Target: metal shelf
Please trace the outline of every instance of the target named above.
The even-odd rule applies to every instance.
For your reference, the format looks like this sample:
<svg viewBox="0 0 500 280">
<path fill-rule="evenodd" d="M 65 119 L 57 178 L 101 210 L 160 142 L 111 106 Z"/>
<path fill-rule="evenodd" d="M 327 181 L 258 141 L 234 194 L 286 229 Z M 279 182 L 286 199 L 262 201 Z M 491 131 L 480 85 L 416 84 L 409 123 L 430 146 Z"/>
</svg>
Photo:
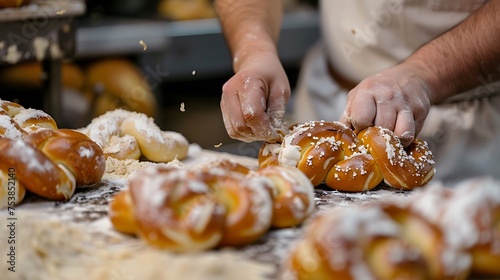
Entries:
<svg viewBox="0 0 500 280">
<path fill-rule="evenodd" d="M 14 64 L 26 61 L 50 59 L 61 59 L 72 55 L 74 48 L 74 33 L 71 25 L 73 17 L 85 13 L 85 5 L 83 0 L 73 0 L 69 1 L 35 1 L 29 5 L 17 8 L 10 8 L 0 9 L 0 52 L 0 64 Z"/>
<path fill-rule="evenodd" d="M 168 80 L 182 80 L 191 77 L 194 70 L 197 78 L 208 78 L 232 72 L 230 55 L 217 18 L 198 20 L 183 21 L 145 20 L 127 20 L 116 18 L 108 18 L 96 24 L 83 23 L 78 25 L 76 36 L 76 43 L 75 58 L 84 58 L 115 55 L 137 55 L 137 60 L 142 68 L 157 72 L 168 73 Z M 313 10 L 303 10 L 286 13 L 284 17 L 280 37 L 279 47 L 280 58 L 285 66 L 298 66 L 307 50 L 319 37 L 319 21 L 317 11 Z M 140 39 L 147 44 L 147 50 L 143 52 L 143 48 L 139 43 Z"/>
<path fill-rule="evenodd" d="M 109 18 L 96 22 L 78 21 L 77 25 L 75 59 L 109 56 L 124 55 L 139 55 L 166 50 L 169 42 L 169 36 L 166 31 L 168 27 L 168 23 L 164 21 L 115 18 Z M 147 45 L 146 51 L 143 50 L 143 46 L 139 43 L 142 39 Z"/>
<path fill-rule="evenodd" d="M 192 79 L 192 72 L 196 71 L 196 78 L 209 78 L 227 74 L 232 72 L 232 61 L 223 35 L 220 28 L 219 22 L 215 19 L 207 19 L 188 22 L 176 22 L 168 24 L 167 33 L 170 39 L 168 47 L 162 52 L 148 53 L 138 58 L 143 68 L 159 70 L 163 73 L 169 72 L 168 80 L 182 80 L 187 78 Z M 282 24 L 278 49 L 282 63 L 287 67 L 298 67 L 307 50 L 319 37 L 319 25 L 317 13 L 311 11 L 287 13 Z"/>
<path fill-rule="evenodd" d="M 61 60 L 73 55 L 75 44 L 74 32 L 72 21 L 74 17 L 85 13 L 86 6 L 83 0 L 52 1 L 47 0 L 34 0 L 31 4 L 17 8 L 0 9 L 0 65 L 11 65 L 29 61 L 42 61 L 44 70 L 47 75 L 44 81 L 44 100 L 43 109 L 53 117 L 56 121 L 60 120 L 61 104 L 61 89 L 60 80 Z"/>
</svg>

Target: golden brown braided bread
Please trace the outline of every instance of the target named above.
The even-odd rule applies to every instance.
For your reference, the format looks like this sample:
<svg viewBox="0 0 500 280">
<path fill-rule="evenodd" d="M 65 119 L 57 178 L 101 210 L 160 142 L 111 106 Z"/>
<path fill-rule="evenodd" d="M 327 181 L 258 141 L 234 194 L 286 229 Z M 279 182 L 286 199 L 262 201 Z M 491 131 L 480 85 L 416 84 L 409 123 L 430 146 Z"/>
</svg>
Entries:
<svg viewBox="0 0 500 280">
<path fill-rule="evenodd" d="M 41 110 L 31 109 L 27 109 L 16 103 L 4 100 L 0 100 L 0 138 L 16 139 L 20 139 L 30 133 L 43 129 L 57 129 L 57 125 L 54 119 L 49 115 Z"/>
<path fill-rule="evenodd" d="M 440 279 L 468 279 L 472 274 L 499 278 L 500 249 L 500 182 L 487 178 L 468 180 L 456 185 L 454 189 L 448 189 L 436 184 L 419 190 L 405 203 L 386 202 L 374 203 L 363 206 L 332 209 L 321 214 L 309 224 L 304 234 L 293 246 L 283 265 L 283 279 Z"/>
<path fill-rule="evenodd" d="M 296 125 L 284 138 L 282 142 L 277 144 L 265 143 L 259 153 L 259 166 L 282 165 L 296 167 L 307 175 L 315 186 L 324 183 L 328 186 L 337 190 L 355 192 L 370 190 L 379 184 L 383 180 L 394 188 L 411 189 L 424 185 L 431 179 L 434 173 L 434 163 L 432 154 L 425 142 L 416 139 L 406 150 L 399 140 L 390 130 L 378 127 L 371 127 L 356 135 L 353 130 L 338 122 L 313 121 Z"/>
<path fill-rule="evenodd" d="M 99 182 L 105 170 L 105 160 L 101 148 L 84 134 L 68 129 L 53 130 L 45 129 L 29 134 L 25 138 L 15 140 L 0 138 L 0 168 L 2 179 L 10 173 L 15 173 L 19 190 L 16 203 L 21 202 L 25 188 L 31 192 L 51 200 L 68 200 L 73 194 L 76 186 L 93 184 Z"/>
<path fill-rule="evenodd" d="M 198 169 L 188 169 L 176 167 L 153 166 L 134 173 L 129 180 L 128 188 L 118 194 L 110 204 L 109 213 L 115 229 L 124 233 L 136 234 L 154 246 L 179 252 L 203 250 L 221 246 L 236 246 L 248 244 L 257 240 L 273 226 L 280 227 L 299 225 L 314 209 L 313 185 L 299 170 L 279 166 L 271 167 L 267 170 L 251 171 L 235 163 L 217 161 L 212 167 L 208 165 Z"/>
<path fill-rule="evenodd" d="M 284 265 L 283 270 L 284 279 L 406 279 L 466 279 L 470 269 L 468 255 L 458 248 L 450 247 L 442 237 L 442 231 L 438 228 L 407 208 L 394 205 L 386 205 L 378 207 L 373 206 L 365 208 L 361 207 L 349 209 L 338 209 L 324 214 L 313 221 L 302 239 L 294 246 Z"/>
<path fill-rule="evenodd" d="M 20 203 L 24 198 L 26 191 L 25 187 L 20 183 L 16 175 L 16 169 L 12 167 L 7 167 L 0 164 L 0 209 L 3 208 L 12 207 Z M 0 147 L 1 145 L 2 140 L 0 140 Z"/>
<path fill-rule="evenodd" d="M 460 182 L 454 189 L 444 188 L 437 184 L 419 192 L 412 201 L 411 207 L 420 213 L 429 221 L 439 226 L 444 233 L 444 239 L 449 245 L 470 253 L 471 261 L 471 269 L 474 274 L 493 275 L 500 276 L 500 220 L 500 182 L 489 178 L 477 178 Z"/>
<path fill-rule="evenodd" d="M 283 267 L 282 279 L 292 280 L 297 279 L 343 279 L 347 280 L 354 279 L 428 279 L 429 272 L 426 266 L 422 254 L 414 249 L 403 237 L 403 233 L 397 224 L 380 208 L 345 208 L 323 214 L 314 219 L 309 225 L 305 234 L 293 247 Z"/>
<path fill-rule="evenodd" d="M 41 110 L 27 109 L 19 104 L 0 99 L 0 207 L 16 205 L 22 201 L 27 190 L 40 196 L 53 200 L 68 200 L 74 192 L 76 186 L 87 185 L 99 182 L 105 170 L 105 160 L 101 148 L 83 133 L 68 129 L 57 129 L 57 124 L 51 116 Z"/>
</svg>

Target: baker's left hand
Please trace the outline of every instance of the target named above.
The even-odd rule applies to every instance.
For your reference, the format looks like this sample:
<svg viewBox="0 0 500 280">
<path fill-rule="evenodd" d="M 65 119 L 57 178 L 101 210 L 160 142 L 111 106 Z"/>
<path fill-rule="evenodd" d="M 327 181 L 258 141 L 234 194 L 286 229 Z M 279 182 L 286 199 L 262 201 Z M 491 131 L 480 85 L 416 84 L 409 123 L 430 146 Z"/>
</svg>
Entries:
<svg viewBox="0 0 500 280">
<path fill-rule="evenodd" d="M 430 108 L 432 91 L 430 87 L 423 77 L 425 77 L 419 68 L 402 63 L 365 79 L 349 92 L 346 107 L 340 121 L 353 128 L 357 132 L 371 126 L 379 126 L 387 128 L 393 131 L 398 136 L 405 147 L 411 143 L 422 128 Z"/>
</svg>

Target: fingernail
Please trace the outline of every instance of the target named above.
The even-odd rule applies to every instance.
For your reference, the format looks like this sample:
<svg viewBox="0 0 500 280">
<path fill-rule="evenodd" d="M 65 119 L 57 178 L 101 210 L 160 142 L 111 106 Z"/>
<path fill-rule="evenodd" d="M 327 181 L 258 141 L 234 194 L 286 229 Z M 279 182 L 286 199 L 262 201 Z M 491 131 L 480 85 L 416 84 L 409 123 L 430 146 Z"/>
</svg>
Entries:
<svg viewBox="0 0 500 280">
<path fill-rule="evenodd" d="M 412 132 L 406 131 L 408 132 L 404 132 L 400 137 L 402 143 L 405 147 L 409 145 L 413 142 L 414 138 L 414 134 Z"/>
<path fill-rule="evenodd" d="M 410 139 L 414 138 L 414 134 L 412 132 L 408 131 L 407 131 L 403 133 L 400 138 L 406 139 Z"/>
</svg>

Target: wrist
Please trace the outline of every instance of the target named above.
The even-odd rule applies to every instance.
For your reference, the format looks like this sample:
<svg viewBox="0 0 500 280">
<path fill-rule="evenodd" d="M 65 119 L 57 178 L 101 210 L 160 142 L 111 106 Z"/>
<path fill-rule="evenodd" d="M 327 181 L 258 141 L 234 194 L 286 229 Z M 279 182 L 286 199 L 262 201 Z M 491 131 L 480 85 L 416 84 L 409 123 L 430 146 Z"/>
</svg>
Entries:
<svg viewBox="0 0 500 280">
<path fill-rule="evenodd" d="M 449 97 L 453 91 L 452 86 L 447 83 L 442 75 L 442 73 L 436 63 L 432 63 L 427 59 L 423 59 L 418 55 L 413 55 L 401 64 L 403 64 L 406 66 L 421 80 L 422 86 L 426 89 L 430 103 L 435 104 L 439 103 Z"/>
<path fill-rule="evenodd" d="M 253 63 L 259 60 L 259 57 L 265 57 L 269 58 L 269 54 L 278 57 L 276 46 L 272 43 L 266 43 L 265 41 L 257 42 L 253 41 L 248 43 L 242 42 L 241 47 L 236 50 L 233 55 L 232 64 L 234 72 L 238 72 L 243 68 L 250 63 Z"/>
</svg>

